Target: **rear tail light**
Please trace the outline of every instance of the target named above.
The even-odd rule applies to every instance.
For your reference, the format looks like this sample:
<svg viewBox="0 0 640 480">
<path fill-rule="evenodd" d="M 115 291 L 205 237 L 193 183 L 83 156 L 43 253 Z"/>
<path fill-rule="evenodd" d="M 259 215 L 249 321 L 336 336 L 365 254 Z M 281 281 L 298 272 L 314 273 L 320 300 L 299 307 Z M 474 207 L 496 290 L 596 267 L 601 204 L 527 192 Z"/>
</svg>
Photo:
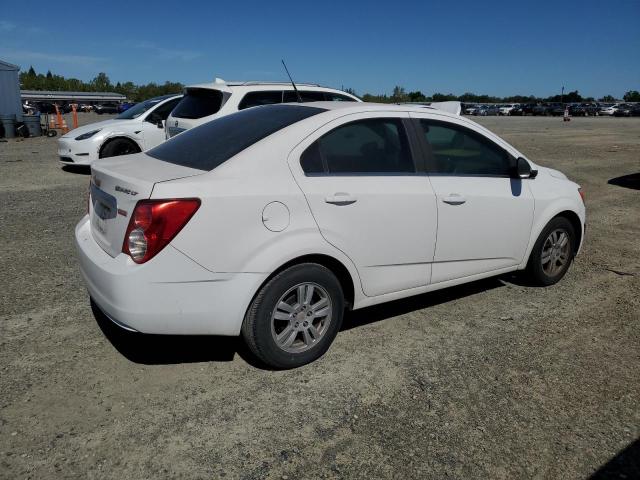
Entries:
<svg viewBox="0 0 640 480">
<path fill-rule="evenodd" d="M 133 259 L 136 263 L 141 264 L 151 259 L 158 253 L 177 235 L 199 208 L 200 204 L 200 199 L 173 199 L 171 200 L 143 200 L 138 202 L 131 217 L 125 236 L 122 251 Z"/>
<path fill-rule="evenodd" d="M 585 192 L 581 189 L 583 188 L 578 188 L 578 191 L 581 198 L 583 202 L 584 204 L 585 202 Z"/>
</svg>

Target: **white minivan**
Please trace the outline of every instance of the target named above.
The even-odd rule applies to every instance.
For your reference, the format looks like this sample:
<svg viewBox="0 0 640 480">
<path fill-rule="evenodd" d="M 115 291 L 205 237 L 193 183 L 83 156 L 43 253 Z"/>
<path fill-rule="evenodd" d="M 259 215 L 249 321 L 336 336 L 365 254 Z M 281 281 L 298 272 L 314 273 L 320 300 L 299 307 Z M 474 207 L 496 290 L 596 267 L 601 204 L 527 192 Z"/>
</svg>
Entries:
<svg viewBox="0 0 640 480">
<path fill-rule="evenodd" d="M 298 101 L 297 95 L 291 83 L 259 82 L 227 82 L 218 78 L 212 83 L 199 84 L 186 87 L 183 98 L 173 110 L 167 119 L 166 126 L 166 139 L 170 138 L 186 130 L 231 113 L 248 108 L 261 105 L 284 103 Z M 360 102 L 359 98 L 343 91 L 320 86 L 316 84 L 296 84 L 301 98 L 302 102 L 333 101 Z"/>
</svg>

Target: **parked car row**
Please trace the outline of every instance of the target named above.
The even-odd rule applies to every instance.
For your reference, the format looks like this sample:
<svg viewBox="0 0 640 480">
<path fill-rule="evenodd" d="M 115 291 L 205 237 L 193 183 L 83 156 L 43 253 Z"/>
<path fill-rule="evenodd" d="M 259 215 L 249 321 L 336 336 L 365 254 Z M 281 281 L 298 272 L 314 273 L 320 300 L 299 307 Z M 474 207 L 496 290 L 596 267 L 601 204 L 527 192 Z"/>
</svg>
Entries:
<svg viewBox="0 0 640 480">
<path fill-rule="evenodd" d="M 27 101 L 22 104 L 23 113 L 28 114 L 34 114 L 38 113 L 45 114 L 52 114 L 56 113 L 56 105 L 61 113 L 71 113 L 75 105 L 76 112 L 86 112 L 95 111 L 99 114 L 106 113 L 120 113 L 135 104 L 131 103 L 125 103 L 119 104 L 115 103 L 101 104 L 74 103 L 39 101 L 35 102 Z"/>
<path fill-rule="evenodd" d="M 565 114 L 565 110 L 568 110 L 568 114 L 572 116 L 596 116 L 600 115 L 617 116 L 640 116 L 640 104 L 607 104 L 590 102 L 592 103 L 541 103 L 486 105 L 482 104 L 465 104 L 462 111 L 467 115 L 481 116 L 494 115 L 517 116 L 561 116 Z"/>
</svg>

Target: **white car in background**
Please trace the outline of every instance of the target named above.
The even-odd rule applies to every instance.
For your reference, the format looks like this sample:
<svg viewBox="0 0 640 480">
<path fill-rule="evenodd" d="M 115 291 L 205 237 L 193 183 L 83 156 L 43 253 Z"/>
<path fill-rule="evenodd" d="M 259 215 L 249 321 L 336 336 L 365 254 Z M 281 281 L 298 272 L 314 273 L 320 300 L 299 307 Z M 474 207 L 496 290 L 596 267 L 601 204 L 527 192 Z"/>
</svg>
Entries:
<svg viewBox="0 0 640 480">
<path fill-rule="evenodd" d="M 503 105 L 499 107 L 499 114 L 504 116 L 508 116 L 510 115 L 512 110 L 518 106 L 518 104 L 506 104 L 508 105 Z"/>
<path fill-rule="evenodd" d="M 615 104 L 613 105 L 607 106 L 602 108 L 597 112 L 599 116 L 600 115 L 609 116 L 613 116 L 618 109 L 620 105 L 621 104 Z"/>
<path fill-rule="evenodd" d="M 184 97 L 169 116 L 166 123 L 166 138 L 170 138 L 186 130 L 223 116 L 254 106 L 292 102 L 298 102 L 296 93 L 291 83 L 259 82 L 227 82 L 217 77 L 214 82 L 194 85 L 185 88 Z M 358 97 L 342 91 L 313 84 L 296 84 L 301 98 L 302 102 L 331 101 L 362 102 Z"/>
<path fill-rule="evenodd" d="M 183 96 L 174 94 L 154 98 L 138 103 L 112 119 L 83 126 L 72 130 L 58 139 L 58 155 L 61 163 L 67 165 L 90 165 L 97 159 L 140 152 L 155 147 L 166 140 L 165 131 L 165 122 L 167 117 Z"/>
<path fill-rule="evenodd" d="M 531 282 L 548 286 L 561 280 L 583 243 L 586 210 L 579 186 L 557 170 L 538 166 L 513 147 L 483 127 L 460 116 L 426 107 L 348 102 L 319 102 L 312 104 L 266 105 L 230 114 L 179 135 L 152 150 L 129 157 L 106 159 L 92 166 L 89 212 L 77 225 L 75 235 L 80 267 L 94 305 L 122 328 L 143 333 L 241 335 L 255 356 L 274 368 L 292 368 L 320 358 L 340 330 L 345 308 L 356 309 L 513 271 L 525 270 Z"/>
</svg>

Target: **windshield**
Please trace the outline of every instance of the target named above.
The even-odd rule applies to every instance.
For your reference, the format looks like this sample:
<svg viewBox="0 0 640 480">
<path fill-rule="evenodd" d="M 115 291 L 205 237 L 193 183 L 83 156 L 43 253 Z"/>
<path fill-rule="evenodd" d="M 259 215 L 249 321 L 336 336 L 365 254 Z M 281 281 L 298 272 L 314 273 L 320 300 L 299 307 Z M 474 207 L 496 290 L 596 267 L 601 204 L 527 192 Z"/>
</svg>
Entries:
<svg viewBox="0 0 640 480">
<path fill-rule="evenodd" d="M 118 119 L 134 119 L 138 117 L 149 110 L 165 100 L 172 96 L 163 96 L 161 97 L 156 97 L 137 104 L 131 107 L 116 117 Z"/>
<path fill-rule="evenodd" d="M 278 104 L 274 105 L 259 106 L 234 113 L 209 122 L 189 130 L 154 148 L 146 153 L 150 156 L 166 162 L 206 171 L 212 170 L 229 159 L 257 142 L 286 127 L 311 116 L 321 113 L 326 110 L 320 108 L 297 105 L 288 105 Z"/>
</svg>

